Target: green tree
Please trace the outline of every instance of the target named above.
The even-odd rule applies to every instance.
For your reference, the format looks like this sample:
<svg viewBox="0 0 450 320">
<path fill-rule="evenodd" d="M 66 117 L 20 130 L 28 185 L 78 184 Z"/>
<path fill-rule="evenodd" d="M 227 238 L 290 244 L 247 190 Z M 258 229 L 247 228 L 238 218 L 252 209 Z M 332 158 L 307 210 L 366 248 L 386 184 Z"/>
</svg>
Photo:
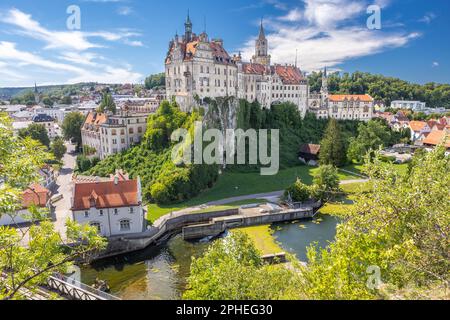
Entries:
<svg viewBox="0 0 450 320">
<path fill-rule="evenodd" d="M 377 157 L 372 161 L 366 160 L 365 172 L 371 179 L 371 191 L 359 195 L 354 209 L 344 217 L 346 222 L 338 229 L 336 240 L 325 250 L 310 249 L 308 253 L 308 268 L 302 273 L 306 281 L 305 292 L 311 299 L 360 299 L 401 298 L 425 299 L 429 297 L 444 297 L 449 284 L 449 276 L 450 258 L 448 249 L 450 229 L 450 198 L 448 193 L 450 162 L 442 146 L 432 152 L 420 154 L 411 167 L 409 175 L 402 175 L 395 170 L 393 165 L 384 163 Z M 378 270 L 380 278 L 378 283 L 373 281 L 374 270 Z"/>
<path fill-rule="evenodd" d="M 67 151 L 67 147 L 65 146 L 65 142 L 61 137 L 57 137 L 51 144 L 51 145 L 50 149 L 56 160 L 61 161 L 61 160 Z"/>
<path fill-rule="evenodd" d="M 103 113 L 107 111 L 114 113 L 112 114 L 115 114 L 117 109 L 113 98 L 111 94 L 107 92 L 106 91 L 103 95 L 101 103 L 97 111 Z"/>
<path fill-rule="evenodd" d="M 286 199 L 290 197 L 291 198 L 293 202 L 304 202 L 310 199 L 311 197 L 311 191 L 309 186 L 305 184 L 298 178 L 296 182 L 285 190 L 284 196 Z"/>
<path fill-rule="evenodd" d="M 43 125 L 35 123 L 32 124 L 26 128 L 20 129 L 18 135 L 22 138 L 29 137 L 35 140 L 40 142 L 43 146 L 49 147 L 50 145 L 50 140 L 46 129 L 44 125 Z"/>
<path fill-rule="evenodd" d="M 161 74 L 157 74 L 151 75 L 145 79 L 145 88 L 148 90 L 159 87 L 164 87 L 165 85 L 165 73 L 159 73 Z"/>
<path fill-rule="evenodd" d="M 360 124 L 358 130 L 358 134 L 357 138 L 352 137 L 350 140 L 350 143 L 348 151 L 348 160 L 355 160 L 361 162 L 370 150 L 374 151 L 382 147 L 386 147 L 391 144 L 395 143 L 391 129 L 384 123 L 380 121 L 375 120 L 371 120 L 366 124 Z"/>
<path fill-rule="evenodd" d="M 42 99 L 42 103 L 47 107 L 49 107 L 53 106 L 54 102 L 53 101 L 50 97 L 46 96 Z"/>
<path fill-rule="evenodd" d="M 74 223 L 67 223 L 67 242 L 62 241 L 61 235 L 54 230 L 53 224 L 45 219 L 48 212 L 31 207 L 29 217 L 32 222 L 44 219 L 40 224 L 31 224 L 31 227 L 18 229 L 7 226 L 0 226 L 0 268 L 2 272 L 0 284 L 0 300 L 25 299 L 22 289 L 32 292 L 41 284 L 45 284 L 49 276 L 58 271 L 63 272 L 75 259 L 84 259 L 105 246 L 105 241 L 97 235 L 95 228 L 78 226 Z M 38 170 L 50 156 L 45 152 L 45 148 L 34 139 L 15 137 L 8 117 L 0 114 L 0 175 L 4 181 L 0 188 L 0 217 L 7 214 L 14 220 L 16 216 L 16 212 L 22 208 L 21 193 L 32 183 L 38 182 L 39 178 Z M 28 234 L 28 245 L 23 247 L 22 243 Z"/>
<path fill-rule="evenodd" d="M 233 231 L 231 235 L 224 239 L 214 242 L 203 257 L 193 260 L 191 268 L 191 274 L 188 280 L 188 290 L 183 294 L 183 299 L 192 300 L 262 300 L 291 299 L 295 298 L 295 293 L 291 290 L 298 281 L 298 277 L 294 272 L 283 266 L 272 266 L 264 264 L 261 258 L 261 254 L 255 247 L 252 241 L 243 232 Z"/>
<path fill-rule="evenodd" d="M 317 191 L 318 191 L 320 200 L 327 200 L 333 198 L 335 195 L 335 193 L 340 191 L 340 181 L 337 168 L 330 165 L 324 165 L 319 167 L 318 171 L 314 174 L 313 183 Z"/>
<path fill-rule="evenodd" d="M 72 104 L 72 99 L 70 95 L 69 95 L 62 97 L 60 101 L 61 104 L 70 105 Z"/>
<path fill-rule="evenodd" d="M 340 128 L 336 120 L 334 119 L 330 119 L 329 123 L 324 136 L 321 142 L 321 146 L 319 158 L 320 164 L 325 165 L 332 165 L 336 167 L 343 166 L 346 162 L 346 151 Z"/>
<path fill-rule="evenodd" d="M 84 123 L 85 119 L 85 118 L 82 113 L 76 112 L 70 112 L 65 118 L 62 125 L 63 134 L 65 139 L 74 141 L 78 146 L 79 149 L 80 147 L 82 142 L 81 133 L 81 129 Z"/>
</svg>

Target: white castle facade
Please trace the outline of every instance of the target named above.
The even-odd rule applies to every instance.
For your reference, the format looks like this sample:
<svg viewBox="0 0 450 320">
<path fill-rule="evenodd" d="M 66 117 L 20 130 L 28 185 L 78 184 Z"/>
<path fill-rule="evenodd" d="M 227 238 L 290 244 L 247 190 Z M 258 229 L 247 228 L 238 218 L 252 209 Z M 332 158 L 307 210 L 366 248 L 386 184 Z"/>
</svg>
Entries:
<svg viewBox="0 0 450 320">
<path fill-rule="evenodd" d="M 262 23 L 260 27 L 259 34 L 255 44 L 255 53 L 250 62 L 243 62 L 240 54 L 230 56 L 224 48 L 223 40 L 219 39 L 210 40 L 205 32 L 198 35 L 192 32 L 192 24 L 189 14 L 185 24 L 185 33 L 181 38 L 177 35 L 170 41 L 169 48 L 165 62 L 166 84 L 166 92 L 169 99 L 173 97 L 184 111 L 189 111 L 196 103 L 196 97 L 200 99 L 232 96 L 252 102 L 256 100 L 265 108 L 269 108 L 272 104 L 291 102 L 297 106 L 303 116 L 308 111 L 314 113 L 319 118 L 333 118 L 345 120 L 358 120 L 367 121 L 373 118 L 374 112 L 374 99 L 368 95 L 329 95 L 328 90 L 328 81 L 326 69 L 323 73 L 321 93 L 310 93 L 307 77 L 296 65 L 272 65 L 268 50 L 269 46 Z"/>
<path fill-rule="evenodd" d="M 214 39 L 210 40 L 205 31 L 199 35 L 192 32 L 192 23 L 188 15 L 185 25 L 185 34 L 180 38 L 177 34 L 170 44 L 165 63 L 166 81 L 166 92 L 168 98 L 174 97 L 177 102 L 183 110 L 187 111 L 196 104 L 195 97 L 202 99 L 229 96 L 245 99 L 251 102 L 256 100 L 264 107 L 270 107 L 273 103 L 291 102 L 297 105 L 302 114 L 306 112 L 308 105 L 308 83 L 306 78 L 298 67 L 291 65 L 271 65 L 271 57 L 268 53 L 268 43 L 262 23 L 256 43 L 254 56 L 250 62 L 243 62 L 240 54 L 231 56 L 225 51 L 222 39 Z"/>
</svg>

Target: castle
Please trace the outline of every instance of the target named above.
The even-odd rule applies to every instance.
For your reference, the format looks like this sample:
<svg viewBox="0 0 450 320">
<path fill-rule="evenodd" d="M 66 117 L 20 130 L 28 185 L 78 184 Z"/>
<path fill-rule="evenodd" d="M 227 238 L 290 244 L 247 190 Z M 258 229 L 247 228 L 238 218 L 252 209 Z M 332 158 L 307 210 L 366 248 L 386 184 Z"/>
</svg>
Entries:
<svg viewBox="0 0 450 320">
<path fill-rule="evenodd" d="M 265 109 L 276 103 L 290 102 L 296 105 L 303 116 L 308 111 L 315 113 L 318 118 L 331 118 L 369 121 L 373 116 L 373 99 L 367 95 L 329 95 L 328 90 L 326 70 L 323 74 L 321 94 L 310 94 L 307 77 L 296 65 L 287 65 L 271 64 L 271 57 L 269 53 L 269 46 L 262 20 L 260 27 L 259 34 L 255 44 L 255 53 L 250 62 L 244 62 L 240 53 L 231 57 L 226 50 L 222 39 L 210 39 L 204 30 L 199 36 L 193 32 L 193 25 L 188 14 L 185 24 L 185 32 L 183 36 L 176 34 L 169 44 L 169 48 L 165 62 L 166 86 L 166 93 L 168 98 L 174 98 L 183 111 L 189 111 L 196 103 L 196 99 L 213 98 L 228 96 L 232 96 L 252 102 L 257 100 Z"/>
</svg>

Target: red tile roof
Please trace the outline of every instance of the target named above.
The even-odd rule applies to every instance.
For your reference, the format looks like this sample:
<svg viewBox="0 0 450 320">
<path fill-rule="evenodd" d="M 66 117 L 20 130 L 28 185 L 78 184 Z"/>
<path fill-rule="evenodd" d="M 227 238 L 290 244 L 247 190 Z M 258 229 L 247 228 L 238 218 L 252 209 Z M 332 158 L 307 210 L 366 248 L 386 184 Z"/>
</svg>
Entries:
<svg viewBox="0 0 450 320">
<path fill-rule="evenodd" d="M 114 181 L 91 183 L 76 183 L 74 187 L 74 197 L 72 210 L 76 211 L 83 210 L 87 210 L 93 207 L 99 209 L 112 208 L 116 208 L 141 205 L 138 193 L 138 180 L 133 180 L 121 181 L 120 178 L 117 184 L 117 186 Z"/>
<path fill-rule="evenodd" d="M 243 72 L 247 74 L 256 74 L 261 75 L 265 74 L 268 70 L 267 69 L 264 65 L 252 63 L 244 63 L 242 67 L 243 67 Z"/>
<path fill-rule="evenodd" d="M 410 127 L 412 131 L 417 132 L 419 132 L 423 130 L 428 126 L 427 122 L 421 121 L 411 121 L 410 123 Z"/>
<path fill-rule="evenodd" d="M 107 121 L 107 117 L 105 113 L 90 112 L 87 117 L 85 121 L 85 125 L 92 125 L 99 126 L 103 124 Z"/>
<path fill-rule="evenodd" d="M 38 184 L 33 184 L 27 189 L 23 192 L 22 197 L 22 207 L 24 208 L 28 208 L 33 205 L 37 207 L 42 207 L 40 208 L 46 207 L 50 197 L 50 193 L 48 189 L 45 188 Z"/>
<path fill-rule="evenodd" d="M 446 132 L 444 131 L 432 131 L 426 138 L 423 142 L 424 145 L 428 145 L 435 146 L 439 145 L 445 141 L 445 144 L 446 148 L 450 148 L 450 135 L 446 134 Z"/>
<path fill-rule="evenodd" d="M 342 102 L 346 100 L 353 100 L 355 101 L 359 99 L 362 102 L 373 102 L 374 100 L 371 96 L 366 94 L 364 95 L 351 95 L 347 94 L 349 95 L 329 95 L 329 101 L 336 102 Z"/>
<path fill-rule="evenodd" d="M 285 66 L 277 65 L 272 68 L 274 68 L 274 72 L 280 77 L 284 85 L 299 85 L 304 78 L 299 68 L 298 68 L 294 66 Z"/>
<path fill-rule="evenodd" d="M 310 144 L 303 144 L 300 148 L 300 153 L 308 154 L 317 155 L 320 153 L 321 146 L 320 145 Z"/>
</svg>

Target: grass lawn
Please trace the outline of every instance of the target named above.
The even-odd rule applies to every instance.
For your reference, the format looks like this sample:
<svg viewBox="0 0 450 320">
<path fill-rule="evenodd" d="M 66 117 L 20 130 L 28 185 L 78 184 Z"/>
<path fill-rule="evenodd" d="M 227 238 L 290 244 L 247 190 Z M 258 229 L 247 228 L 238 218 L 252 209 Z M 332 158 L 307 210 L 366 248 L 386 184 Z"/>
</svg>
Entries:
<svg viewBox="0 0 450 320">
<path fill-rule="evenodd" d="M 274 254 L 280 253 L 284 251 L 276 242 L 273 236 L 273 231 L 269 225 L 264 225 L 260 226 L 256 226 L 252 227 L 235 229 L 243 232 L 247 234 L 253 241 L 256 247 L 263 255 Z"/>
<path fill-rule="evenodd" d="M 324 205 L 320 210 L 321 215 L 322 214 L 329 215 L 342 215 L 348 213 L 354 205 L 352 201 L 353 197 L 350 197 L 343 200 L 334 202 L 329 202 Z"/>
<path fill-rule="evenodd" d="M 280 170 L 278 174 L 273 176 L 262 176 L 259 172 L 251 173 L 245 173 L 227 172 L 221 176 L 213 188 L 206 191 L 197 197 L 186 202 L 178 204 L 166 206 L 160 206 L 153 204 L 148 205 L 148 218 L 152 223 L 160 217 L 171 212 L 181 210 L 185 208 L 199 205 L 218 200 L 235 197 L 253 194 L 266 193 L 283 190 L 295 182 L 298 177 L 307 184 L 312 184 L 313 176 L 318 169 L 313 167 L 303 166 L 300 166 L 291 168 Z M 338 177 L 342 180 L 351 180 L 358 179 L 358 177 L 340 172 Z M 234 203 L 231 205 L 242 205 L 256 203 L 253 199 L 251 202 L 246 201 L 243 203 Z"/>
<path fill-rule="evenodd" d="M 351 164 L 353 165 L 349 165 L 342 168 L 343 169 L 359 174 L 363 174 L 362 171 L 363 165 L 361 164 Z M 394 165 L 394 167 L 398 172 L 402 174 L 406 174 L 408 169 L 408 164 L 398 164 Z"/>
</svg>

